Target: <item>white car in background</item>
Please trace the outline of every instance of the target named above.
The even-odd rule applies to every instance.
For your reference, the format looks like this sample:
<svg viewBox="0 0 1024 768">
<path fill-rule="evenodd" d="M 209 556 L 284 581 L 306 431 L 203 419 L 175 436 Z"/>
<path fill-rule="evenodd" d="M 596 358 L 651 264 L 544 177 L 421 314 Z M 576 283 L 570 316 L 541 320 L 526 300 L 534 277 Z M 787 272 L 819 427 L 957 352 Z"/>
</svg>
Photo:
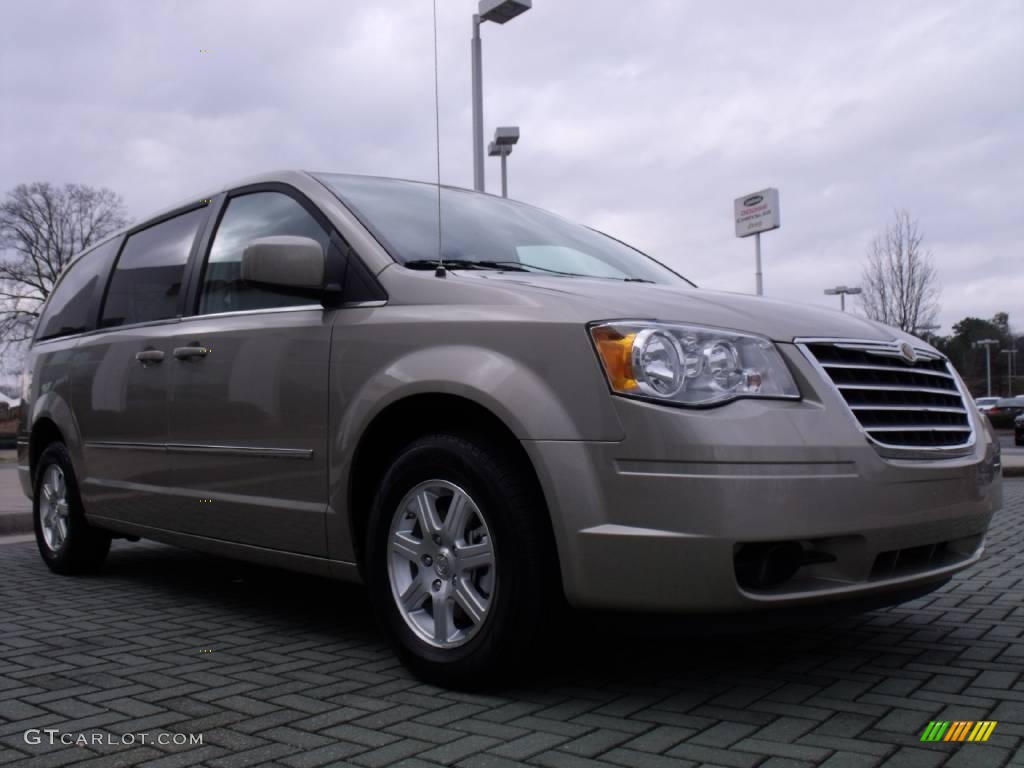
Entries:
<svg viewBox="0 0 1024 768">
<path fill-rule="evenodd" d="M 981 397 L 975 399 L 975 403 L 979 411 L 986 413 L 998 402 L 999 398 L 997 397 Z"/>
</svg>

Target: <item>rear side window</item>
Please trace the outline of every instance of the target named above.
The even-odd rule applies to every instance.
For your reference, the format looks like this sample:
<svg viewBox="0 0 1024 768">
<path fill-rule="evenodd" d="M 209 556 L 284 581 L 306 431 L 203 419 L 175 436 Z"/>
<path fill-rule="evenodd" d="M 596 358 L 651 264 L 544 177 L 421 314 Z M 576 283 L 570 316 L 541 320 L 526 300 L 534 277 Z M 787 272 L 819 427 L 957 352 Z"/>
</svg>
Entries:
<svg viewBox="0 0 1024 768">
<path fill-rule="evenodd" d="M 105 280 L 121 238 L 114 238 L 85 253 L 71 264 L 58 283 L 48 301 L 39 325 L 38 340 L 79 333 L 94 329 L 96 321 L 101 283 Z"/>
<path fill-rule="evenodd" d="M 185 265 L 197 232 L 206 214 L 206 208 L 200 208 L 167 220 L 132 235 L 127 240 L 112 276 L 104 306 L 101 327 L 110 327 L 172 318 L 178 314 L 178 301 L 181 291 Z"/>
<path fill-rule="evenodd" d="M 330 235 L 303 206 L 290 196 L 279 192 L 256 192 L 231 198 L 218 227 L 204 272 L 199 301 L 199 314 L 205 314 L 311 304 L 311 298 L 243 281 L 241 277 L 241 259 L 244 248 L 253 239 L 270 236 L 303 236 L 317 240 L 327 253 L 330 241 Z"/>
</svg>

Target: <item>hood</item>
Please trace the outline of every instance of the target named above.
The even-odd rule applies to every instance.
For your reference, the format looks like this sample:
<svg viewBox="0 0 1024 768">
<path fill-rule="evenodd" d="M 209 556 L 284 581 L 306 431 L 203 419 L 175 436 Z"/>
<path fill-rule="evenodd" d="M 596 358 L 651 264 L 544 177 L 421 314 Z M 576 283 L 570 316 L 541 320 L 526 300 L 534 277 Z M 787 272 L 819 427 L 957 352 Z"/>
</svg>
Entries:
<svg viewBox="0 0 1024 768">
<path fill-rule="evenodd" d="M 692 288 L 688 286 L 634 283 L 588 278 L 571 278 L 520 273 L 460 271 L 460 276 L 506 287 L 516 286 L 532 293 L 546 294 L 564 306 L 571 306 L 587 320 L 643 319 L 700 324 L 764 335 L 775 341 L 789 342 L 798 337 L 829 337 L 884 341 L 898 339 L 913 340 L 916 346 L 927 346 L 923 342 L 896 329 L 852 314 L 830 309 L 745 294 Z"/>
</svg>

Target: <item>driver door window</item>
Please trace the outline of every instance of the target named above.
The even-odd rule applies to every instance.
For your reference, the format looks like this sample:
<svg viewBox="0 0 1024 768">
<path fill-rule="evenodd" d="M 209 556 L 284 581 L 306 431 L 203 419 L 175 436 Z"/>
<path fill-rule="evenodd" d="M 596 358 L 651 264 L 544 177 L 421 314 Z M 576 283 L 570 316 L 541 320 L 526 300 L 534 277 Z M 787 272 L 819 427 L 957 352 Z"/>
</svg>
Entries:
<svg viewBox="0 0 1024 768">
<path fill-rule="evenodd" d="M 330 236 L 309 212 L 293 198 L 280 192 L 267 191 L 247 194 L 231 198 L 222 217 L 206 263 L 199 295 L 199 315 L 311 304 L 311 298 L 282 291 L 275 288 L 246 282 L 241 279 L 241 259 L 245 244 L 256 238 L 285 235 L 309 237 L 319 242 L 327 253 Z"/>
</svg>

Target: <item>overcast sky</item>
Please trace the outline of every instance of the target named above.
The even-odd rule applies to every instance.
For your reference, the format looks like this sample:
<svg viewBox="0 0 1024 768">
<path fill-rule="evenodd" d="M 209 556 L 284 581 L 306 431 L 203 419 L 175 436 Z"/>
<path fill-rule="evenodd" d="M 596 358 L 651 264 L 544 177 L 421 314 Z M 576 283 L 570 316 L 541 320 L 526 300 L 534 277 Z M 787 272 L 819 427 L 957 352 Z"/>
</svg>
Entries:
<svg viewBox="0 0 1024 768">
<path fill-rule="evenodd" d="M 505 26 L 484 25 L 485 133 L 502 124 L 520 124 L 523 138 L 510 159 L 510 194 L 619 236 L 675 267 L 705 288 L 753 291 L 753 241 L 733 237 L 732 198 L 770 185 L 780 189 L 783 227 L 763 238 L 767 295 L 834 306 L 823 287 L 858 283 L 866 244 L 900 206 L 917 216 L 941 277 L 943 331 L 961 317 L 1008 311 L 1018 331 L 1024 331 L 1024 242 L 1020 214 L 1024 182 L 1024 5 L 1021 1 L 689 2 L 681 0 L 534 0 L 534 9 Z M 282 167 L 391 175 L 428 180 L 436 177 L 431 0 L 219 0 L 161 1 L 5 2 L 0 39 L 0 192 L 34 180 L 108 186 L 121 194 L 134 218 L 238 177 Z M 471 187 L 469 41 L 474 0 L 438 0 L 442 181 Z M 497 160 L 488 159 L 488 189 L 500 189 Z"/>
</svg>

